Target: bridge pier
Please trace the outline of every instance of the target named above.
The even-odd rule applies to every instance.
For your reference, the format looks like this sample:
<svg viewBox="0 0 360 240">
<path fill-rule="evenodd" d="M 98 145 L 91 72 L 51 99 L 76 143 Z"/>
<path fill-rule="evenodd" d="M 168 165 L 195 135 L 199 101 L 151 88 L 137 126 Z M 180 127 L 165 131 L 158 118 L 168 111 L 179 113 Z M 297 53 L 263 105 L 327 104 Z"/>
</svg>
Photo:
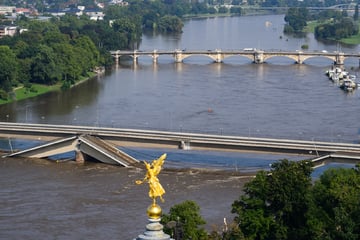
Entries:
<svg viewBox="0 0 360 240">
<path fill-rule="evenodd" d="M 133 62 L 135 65 L 138 61 L 138 57 L 134 55 L 133 58 Z"/>
<path fill-rule="evenodd" d="M 298 64 L 303 64 L 304 60 L 304 57 L 303 56 L 299 54 L 298 56 L 298 60 L 295 62 Z"/>
<path fill-rule="evenodd" d="M 221 54 L 221 50 L 216 50 L 217 54 L 216 55 L 215 62 L 218 63 L 222 63 L 224 58 L 222 52 Z"/>
<path fill-rule="evenodd" d="M 154 50 L 152 55 L 153 61 L 153 63 L 157 63 L 159 55 L 158 53 L 157 55 L 157 50 Z"/>
<path fill-rule="evenodd" d="M 119 60 L 120 56 L 119 54 L 115 54 L 114 56 L 115 60 L 115 64 L 118 65 L 119 64 Z"/>
<path fill-rule="evenodd" d="M 344 65 L 344 59 L 345 61 L 344 53 L 340 53 L 340 52 L 335 56 L 335 60 L 334 64 L 337 65 Z"/>
<path fill-rule="evenodd" d="M 262 51 L 256 51 L 254 54 L 254 58 L 253 62 L 257 64 L 265 63 L 264 62 L 264 52 Z"/>
<path fill-rule="evenodd" d="M 85 162 L 85 157 L 84 155 L 80 150 L 76 150 L 75 153 L 75 159 L 76 163 L 81 163 L 81 164 Z"/>
<path fill-rule="evenodd" d="M 181 141 L 179 145 L 179 149 L 186 150 L 190 150 L 190 142 L 188 141 Z"/>
<path fill-rule="evenodd" d="M 183 60 L 182 51 L 178 50 L 176 50 L 173 55 L 174 57 L 175 62 L 177 63 L 181 63 Z"/>
</svg>

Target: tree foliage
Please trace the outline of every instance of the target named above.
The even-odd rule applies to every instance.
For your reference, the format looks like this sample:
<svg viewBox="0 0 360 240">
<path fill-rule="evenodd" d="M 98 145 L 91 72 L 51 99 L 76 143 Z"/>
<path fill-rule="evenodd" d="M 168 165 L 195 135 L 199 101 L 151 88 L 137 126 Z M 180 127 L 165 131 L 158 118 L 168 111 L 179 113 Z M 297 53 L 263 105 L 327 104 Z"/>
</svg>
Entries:
<svg viewBox="0 0 360 240">
<path fill-rule="evenodd" d="M 159 20 L 158 28 L 156 28 L 162 32 L 166 32 L 181 33 L 182 31 L 183 24 L 180 18 L 176 16 L 174 16 L 166 15 Z"/>
<path fill-rule="evenodd" d="M 17 63 L 15 54 L 14 53 L 8 46 L 1 46 L 0 44 L 0 60 L 1 58 L 0 65 L 0 86 L 1 84 L 3 90 L 6 91 L 10 91 L 12 87 L 12 83 L 16 80 L 17 70 L 18 63 Z"/>
<path fill-rule="evenodd" d="M 327 170 L 315 184 L 312 190 L 314 205 L 309 217 L 318 226 L 322 227 L 318 229 L 314 229 L 314 235 L 319 238 L 344 240 L 347 239 L 360 239 L 360 170 L 358 166 L 356 169 L 351 169 L 337 168 Z"/>
<path fill-rule="evenodd" d="M 230 240 L 269 240 L 288 239 L 303 240 L 307 239 L 318 240 L 355 240 L 360 238 L 360 164 L 353 168 L 329 168 L 315 182 L 312 176 L 312 163 L 308 161 L 290 161 L 285 159 L 272 164 L 270 171 L 259 171 L 254 179 L 245 184 L 243 191 L 239 198 L 232 203 L 232 213 L 235 214 L 234 221 L 220 231 L 215 229 L 208 234 L 200 226 L 206 223 L 199 214 L 200 207 L 193 201 L 186 201 L 171 208 L 170 213 L 163 216 L 162 222 L 165 226 L 164 230 L 176 240 L 183 239 Z"/>
<path fill-rule="evenodd" d="M 303 217 L 307 210 L 307 202 L 308 194 L 311 184 L 311 165 L 308 161 L 294 162 L 283 160 L 281 162 L 273 164 L 272 169 L 269 173 L 262 171 L 259 172 L 254 180 L 245 185 L 244 194 L 239 200 L 234 202 L 232 212 L 236 214 L 235 222 L 239 224 L 241 230 L 248 239 L 303 239 L 304 235 L 303 230 L 306 226 L 306 219 Z"/>
<path fill-rule="evenodd" d="M 305 26 L 307 25 L 306 21 L 309 20 L 310 16 L 309 12 L 307 8 L 289 8 L 286 14 L 284 19 L 287 24 L 287 26 L 289 27 L 285 28 L 285 33 L 292 32 L 298 32 L 302 31 Z"/>
<path fill-rule="evenodd" d="M 0 71 L 7 72 L 11 72 L 11 75 L 3 76 L 3 80 L 0 84 L 0 88 L 7 92 L 11 91 L 11 87 L 21 83 L 25 85 L 33 83 L 37 83 L 49 85 L 60 83 L 67 86 L 71 86 L 77 80 L 82 76 L 87 76 L 88 72 L 98 66 L 103 64 L 102 58 L 98 49 L 92 40 L 87 36 L 79 33 L 75 34 L 70 34 L 78 31 L 78 27 L 84 25 L 82 21 L 64 16 L 64 22 L 57 20 L 48 21 L 43 23 L 36 20 L 22 19 L 21 23 L 28 27 L 28 31 L 10 38 L 6 38 L 0 39 L 0 44 L 6 44 L 7 57 L 3 59 L 2 63 L 6 63 Z M 71 31 L 60 32 L 68 22 L 73 23 L 77 21 L 81 22 L 71 26 Z"/>
<path fill-rule="evenodd" d="M 176 223 L 175 229 L 173 228 L 165 227 L 164 231 L 172 236 L 176 237 L 176 240 L 184 239 L 188 239 L 197 240 L 207 239 L 207 234 L 205 230 L 201 226 L 207 223 L 203 219 L 200 214 L 200 207 L 193 201 L 187 200 L 170 208 L 169 214 L 164 214 L 162 218 L 162 222 L 165 226 L 171 221 Z M 175 234 L 175 230 L 177 231 Z"/>
<path fill-rule="evenodd" d="M 340 39 L 349 37 L 358 33 L 358 24 L 354 22 L 355 21 L 351 18 L 347 17 L 343 17 L 338 20 L 334 19 L 334 20 L 317 26 L 315 29 L 315 38 L 320 39 L 333 39 L 338 40 Z"/>
<path fill-rule="evenodd" d="M 232 204 L 232 212 L 237 215 L 234 220 L 240 229 L 234 228 L 237 234 L 242 233 L 245 239 L 334 239 L 359 239 L 360 233 L 360 175 L 359 166 L 355 169 L 346 169 L 340 168 L 327 170 L 313 185 L 311 175 L 311 163 L 307 161 L 291 162 L 286 159 L 274 164 L 269 172 L 261 171 L 257 174 L 255 179 L 245 185 L 244 194 Z M 230 230 L 229 236 L 234 230 Z M 229 237 L 223 239 L 233 239 Z"/>
</svg>

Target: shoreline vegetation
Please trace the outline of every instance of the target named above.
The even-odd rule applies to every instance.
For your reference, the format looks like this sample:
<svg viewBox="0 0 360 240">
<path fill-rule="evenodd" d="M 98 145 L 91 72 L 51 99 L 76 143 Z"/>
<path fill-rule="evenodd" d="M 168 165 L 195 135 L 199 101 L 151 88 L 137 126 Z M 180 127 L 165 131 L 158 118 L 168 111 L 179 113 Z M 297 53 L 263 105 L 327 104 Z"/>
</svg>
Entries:
<svg viewBox="0 0 360 240">
<path fill-rule="evenodd" d="M 33 83 L 30 88 L 26 87 L 25 85 L 19 86 L 13 89 L 13 91 L 10 95 L 12 96 L 6 100 L 0 99 L 0 105 L 10 103 L 27 99 L 35 97 L 51 92 L 57 91 L 61 91 L 62 85 L 62 83 L 58 83 L 51 85 L 49 85 Z M 70 87 L 72 87 L 76 86 L 90 79 L 103 73 L 104 69 L 100 71 L 94 72 L 90 72 L 88 73 L 88 77 L 81 77 L 77 82 Z"/>
<path fill-rule="evenodd" d="M 360 21 L 356 22 L 359 24 L 359 33 L 355 35 L 349 36 L 351 37 L 343 38 L 338 40 L 334 39 L 327 39 L 331 41 L 331 40 L 339 42 L 345 44 L 353 45 L 357 45 L 360 44 Z M 314 21 L 309 21 L 308 20 L 307 25 L 304 30 L 307 33 L 314 33 L 315 31 L 316 26 L 317 26 L 323 23 L 316 20 Z"/>
</svg>

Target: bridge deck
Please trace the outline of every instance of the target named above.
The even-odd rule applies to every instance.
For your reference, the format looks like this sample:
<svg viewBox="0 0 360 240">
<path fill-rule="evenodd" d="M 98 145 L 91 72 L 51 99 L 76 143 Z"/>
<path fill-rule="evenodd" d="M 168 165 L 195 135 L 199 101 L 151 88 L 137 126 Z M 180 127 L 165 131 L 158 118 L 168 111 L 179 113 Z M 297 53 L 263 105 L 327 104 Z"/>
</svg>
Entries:
<svg viewBox="0 0 360 240">
<path fill-rule="evenodd" d="M 260 152 L 303 155 L 305 159 L 329 155 L 333 160 L 334 158 L 351 159 L 355 162 L 360 160 L 360 144 L 326 142 L 283 139 L 257 138 L 234 136 L 185 133 L 129 129 L 107 128 L 98 128 L 83 126 L 55 125 L 8 123 L 0 123 L 0 137 L 10 138 L 15 136 L 19 137 L 39 139 L 48 138 L 59 138 L 59 134 L 65 138 L 76 136 L 92 135 L 98 138 L 88 137 L 77 137 L 81 143 L 79 149 L 90 156 L 89 152 L 93 151 L 98 153 L 103 151 L 102 156 L 117 154 L 118 149 L 114 150 L 109 150 L 110 147 L 117 146 L 153 148 L 170 148 L 198 150 L 219 151 Z M 124 153 L 120 153 L 120 159 L 118 163 L 124 161 L 130 165 L 137 161 L 127 157 Z M 106 141 L 111 142 L 110 146 L 104 145 Z"/>
</svg>

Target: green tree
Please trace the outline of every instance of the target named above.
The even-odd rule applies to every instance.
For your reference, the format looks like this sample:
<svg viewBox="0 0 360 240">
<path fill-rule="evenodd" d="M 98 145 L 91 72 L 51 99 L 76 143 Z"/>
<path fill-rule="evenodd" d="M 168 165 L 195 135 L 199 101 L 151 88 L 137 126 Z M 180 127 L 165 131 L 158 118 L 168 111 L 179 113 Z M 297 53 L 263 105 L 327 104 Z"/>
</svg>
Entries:
<svg viewBox="0 0 360 240">
<path fill-rule="evenodd" d="M 173 16 L 167 15 L 160 18 L 158 26 L 158 30 L 161 32 L 166 32 L 164 33 L 170 32 L 177 33 L 181 33 L 182 31 L 183 24 L 180 18 L 176 16 Z"/>
<path fill-rule="evenodd" d="M 123 39 L 127 41 L 124 43 L 126 48 L 133 48 L 140 39 L 141 37 L 141 22 L 139 18 L 137 17 L 130 18 L 126 17 L 125 17 L 118 19 L 113 22 L 112 25 L 113 30 L 123 36 L 122 40 Z M 114 48 L 117 49 L 119 48 Z"/>
<path fill-rule="evenodd" d="M 56 64 L 57 67 L 61 73 L 62 77 L 61 78 L 66 86 L 70 86 L 75 83 L 76 80 L 80 77 L 83 72 L 83 65 L 86 60 L 82 60 L 82 56 L 83 52 L 79 53 L 75 50 L 77 49 L 70 44 L 66 43 L 64 44 L 58 44 L 54 45 L 54 51 L 57 53 Z"/>
<path fill-rule="evenodd" d="M 218 12 L 221 13 L 228 13 L 228 8 L 221 6 L 223 7 L 219 7 Z"/>
<path fill-rule="evenodd" d="M 329 169 L 322 174 L 319 180 L 315 182 L 312 192 L 313 197 L 316 204 L 312 209 L 309 219 L 311 219 L 317 223 L 318 229 L 314 229 L 314 235 L 324 238 L 340 240 L 354 240 L 360 238 L 360 171 L 359 166 L 356 168 L 347 169 L 343 168 L 333 168 Z"/>
<path fill-rule="evenodd" d="M 32 65 L 31 66 L 31 70 L 32 82 L 34 82 L 44 84 L 49 84 L 49 85 L 57 83 L 61 78 L 61 72 L 57 65 L 56 64 L 56 55 L 52 48 L 49 47 L 45 45 L 39 45 L 37 51 L 36 55 L 33 59 Z"/>
<path fill-rule="evenodd" d="M 309 18 L 309 12 L 307 8 L 289 8 L 286 14 L 284 19 L 287 24 L 294 30 L 292 31 L 298 32 L 302 31 L 305 26 L 307 25 L 306 22 Z"/>
<path fill-rule="evenodd" d="M 18 71 L 17 67 L 18 65 L 15 54 L 14 53 L 8 46 L 0 46 L 0 60 L 1 58 L 0 65 L 0 88 L 6 92 L 7 92 L 11 91 L 13 82 L 16 81 L 17 71 Z"/>
<path fill-rule="evenodd" d="M 82 58 L 84 59 L 84 63 L 83 67 L 85 71 L 89 71 L 99 64 L 100 54 L 98 50 L 95 45 L 88 36 L 80 36 L 79 38 L 75 39 L 74 43 L 74 47 L 79 49 L 82 53 Z"/>
<path fill-rule="evenodd" d="M 310 201 L 309 195 L 311 187 L 311 174 L 312 170 L 310 161 L 291 162 L 285 159 L 272 165 L 270 172 L 260 171 L 254 180 L 246 184 L 244 189 L 245 195 L 241 196 L 240 199 L 235 201 L 232 206 L 232 213 L 236 213 L 235 222 L 238 224 L 246 239 L 305 239 L 308 235 L 307 228 L 306 215 Z"/>
<path fill-rule="evenodd" d="M 199 226 L 206 224 L 205 219 L 204 221 L 199 212 L 200 212 L 200 207 L 193 201 L 187 200 L 170 208 L 169 214 L 164 214 L 162 217 L 162 222 L 165 226 L 164 231 L 169 234 L 175 237 L 176 240 L 185 239 L 200 240 L 207 239 L 207 235 L 206 231 Z M 175 229 L 173 228 L 166 227 L 170 221 L 176 223 Z M 175 230 L 177 231 L 175 234 Z"/>
<path fill-rule="evenodd" d="M 358 33 L 358 25 L 350 18 L 349 17 L 345 17 L 340 19 L 333 22 L 326 23 L 319 25 L 315 28 L 315 38 L 320 39 L 331 39 L 340 40 L 338 39 L 349 37 Z"/>
<path fill-rule="evenodd" d="M 359 19 L 359 6 L 357 3 L 355 7 L 355 12 L 353 17 L 354 21 L 358 21 Z"/>
</svg>

